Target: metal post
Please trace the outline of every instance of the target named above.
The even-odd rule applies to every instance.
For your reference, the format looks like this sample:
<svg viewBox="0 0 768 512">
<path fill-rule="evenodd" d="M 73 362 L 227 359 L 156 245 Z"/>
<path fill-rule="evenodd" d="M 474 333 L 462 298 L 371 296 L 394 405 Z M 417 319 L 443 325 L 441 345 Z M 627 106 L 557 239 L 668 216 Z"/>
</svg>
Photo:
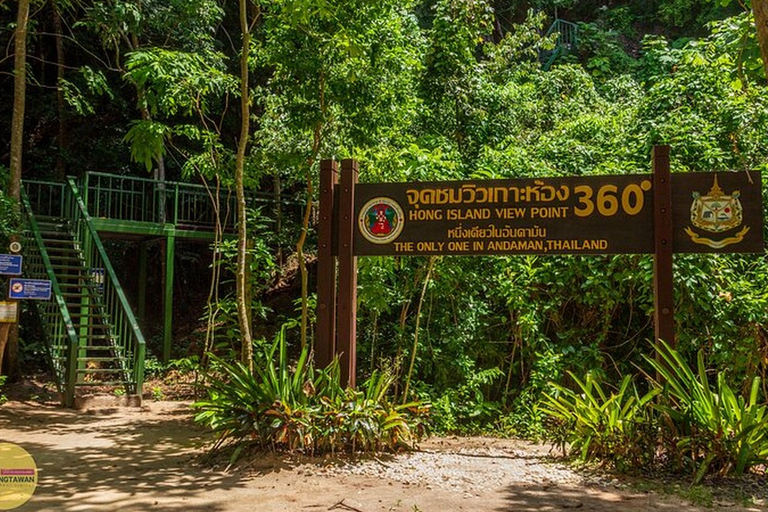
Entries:
<svg viewBox="0 0 768 512">
<path fill-rule="evenodd" d="M 671 148 L 667 145 L 654 146 L 652 154 L 654 201 L 654 234 L 655 242 L 654 265 L 654 308 L 655 340 L 657 345 L 661 339 L 674 348 L 676 344 L 675 339 L 673 275 L 673 230 L 672 207 L 672 193 L 669 154 Z"/>
<path fill-rule="evenodd" d="M 356 301 L 357 275 L 356 258 L 353 252 L 353 240 L 356 223 L 354 217 L 354 195 L 358 174 L 358 163 L 354 160 L 342 160 L 341 167 L 341 181 L 339 189 L 339 210 L 337 219 L 338 240 L 339 281 L 337 318 L 338 324 L 337 352 L 340 356 L 341 383 L 352 387 L 356 386 Z"/>
<path fill-rule="evenodd" d="M 319 209 L 320 207 L 320 220 L 318 230 L 317 303 L 317 339 L 315 347 L 315 362 L 317 367 L 324 368 L 332 361 L 335 350 L 336 324 L 336 262 L 333 249 L 334 228 L 336 221 L 334 214 L 334 194 L 338 181 L 338 164 L 332 160 L 323 160 L 321 163 Z"/>
<path fill-rule="evenodd" d="M 166 237 L 166 260 L 165 269 L 166 267 L 165 277 L 164 308 L 163 306 L 164 316 L 163 345 L 163 361 L 168 362 L 171 356 L 172 336 L 173 295 L 174 275 L 175 245 L 175 230 L 168 230 Z"/>
<path fill-rule="evenodd" d="M 138 294 L 138 315 L 142 325 L 146 325 L 146 301 L 147 281 L 148 259 L 148 247 L 146 242 L 141 242 L 139 245 L 139 271 Z"/>
</svg>

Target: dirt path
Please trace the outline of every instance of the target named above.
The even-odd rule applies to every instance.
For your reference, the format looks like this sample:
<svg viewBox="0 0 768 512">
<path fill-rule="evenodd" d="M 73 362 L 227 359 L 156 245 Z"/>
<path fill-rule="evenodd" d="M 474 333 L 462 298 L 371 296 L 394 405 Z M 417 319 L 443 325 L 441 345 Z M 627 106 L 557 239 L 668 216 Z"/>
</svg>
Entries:
<svg viewBox="0 0 768 512">
<path fill-rule="evenodd" d="M 233 471 L 207 469 L 199 464 L 200 447 L 210 436 L 191 422 L 188 404 L 176 402 L 149 402 L 142 408 L 82 412 L 34 403 L 11 402 L 0 407 L 0 442 L 18 443 L 34 456 L 39 469 L 39 484 L 34 497 L 19 511 L 141 511 L 228 512 L 343 511 L 432 512 L 471 511 L 475 512 L 585 510 L 634 512 L 644 510 L 685 512 L 703 510 L 670 497 L 617 489 L 610 481 L 589 483 L 566 467 L 545 461 L 546 449 L 525 443 L 506 440 L 439 438 L 424 443 L 420 452 L 375 458 L 300 460 L 271 455 L 257 457 Z M 746 509 L 729 503 L 727 511 L 762 510 L 758 508 Z"/>
</svg>

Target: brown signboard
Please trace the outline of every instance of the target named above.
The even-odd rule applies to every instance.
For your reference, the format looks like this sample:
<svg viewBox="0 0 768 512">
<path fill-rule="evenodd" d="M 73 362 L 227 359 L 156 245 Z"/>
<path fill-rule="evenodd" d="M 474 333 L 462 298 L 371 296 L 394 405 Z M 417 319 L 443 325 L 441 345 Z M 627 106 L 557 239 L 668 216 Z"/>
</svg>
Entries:
<svg viewBox="0 0 768 512">
<path fill-rule="evenodd" d="M 680 173 L 672 174 L 672 197 L 674 226 L 674 252 L 698 253 L 709 252 L 738 253 L 763 252 L 763 218 L 761 184 L 761 175 L 759 171 L 737 172 L 703 173 Z"/>
<path fill-rule="evenodd" d="M 527 179 L 377 184 L 358 184 L 355 188 L 355 229 L 354 250 L 355 255 L 393 255 L 550 254 L 654 253 L 652 174 Z M 739 173 L 683 173 L 673 175 L 674 251 L 679 252 L 763 252 L 760 178 L 759 172 Z"/>
</svg>

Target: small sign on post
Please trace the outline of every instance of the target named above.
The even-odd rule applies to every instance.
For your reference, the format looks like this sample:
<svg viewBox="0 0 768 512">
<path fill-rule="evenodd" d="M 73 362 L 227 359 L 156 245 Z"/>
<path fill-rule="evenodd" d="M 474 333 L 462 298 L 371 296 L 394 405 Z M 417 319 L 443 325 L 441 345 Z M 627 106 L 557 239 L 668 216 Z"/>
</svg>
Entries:
<svg viewBox="0 0 768 512">
<path fill-rule="evenodd" d="M 52 287 L 51 281 L 47 280 L 26 279 L 18 278 L 11 278 L 9 288 L 9 298 L 19 300 L 50 300 Z"/>
<path fill-rule="evenodd" d="M 0 275 L 22 275 L 22 264 L 23 258 L 21 255 L 13 254 L 0 254 Z"/>
<path fill-rule="evenodd" d="M 13 301 L 0 301 L 0 323 L 16 323 L 18 316 L 18 303 Z"/>
<path fill-rule="evenodd" d="M 105 269 L 102 267 L 94 267 L 90 268 L 89 272 L 91 280 L 94 284 L 98 285 L 98 292 L 103 293 L 105 274 Z"/>
</svg>

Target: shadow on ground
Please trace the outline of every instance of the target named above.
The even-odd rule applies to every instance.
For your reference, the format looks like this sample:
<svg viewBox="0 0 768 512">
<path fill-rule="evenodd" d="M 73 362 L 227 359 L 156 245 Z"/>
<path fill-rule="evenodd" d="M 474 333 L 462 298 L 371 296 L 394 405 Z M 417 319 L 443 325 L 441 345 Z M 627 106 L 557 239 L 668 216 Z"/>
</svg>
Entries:
<svg viewBox="0 0 768 512">
<path fill-rule="evenodd" d="M 240 476 L 207 470 L 198 464 L 195 450 L 204 440 L 203 432 L 191 423 L 188 407 L 180 404 L 158 411 L 127 409 L 98 414 L 92 414 L 36 404 L 16 404 L 0 408 L 0 440 L 18 444 L 32 454 L 39 469 L 39 484 L 34 496 L 21 510 L 74 512 L 78 511 L 157 510 L 214 511 L 224 510 L 219 503 L 200 498 L 210 489 L 229 490 L 243 486 Z"/>
<path fill-rule="evenodd" d="M 656 495 L 651 493 L 625 493 L 617 494 L 601 488 L 579 487 L 567 485 L 512 485 L 506 487 L 503 492 L 504 505 L 497 510 L 501 512 L 533 512 L 575 510 L 602 512 L 615 512 L 623 509 L 665 511 L 679 511 L 677 512 L 700 509 L 670 500 L 660 501 Z"/>
</svg>

